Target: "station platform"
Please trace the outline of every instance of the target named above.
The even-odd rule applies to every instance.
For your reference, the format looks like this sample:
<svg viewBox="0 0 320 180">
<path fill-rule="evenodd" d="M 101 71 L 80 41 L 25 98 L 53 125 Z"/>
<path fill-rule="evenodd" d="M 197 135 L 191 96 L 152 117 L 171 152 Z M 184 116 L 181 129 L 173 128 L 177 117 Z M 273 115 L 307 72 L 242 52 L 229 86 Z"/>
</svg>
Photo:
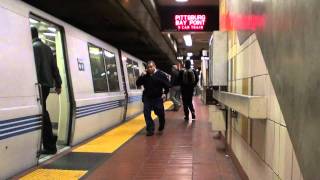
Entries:
<svg viewBox="0 0 320 180">
<path fill-rule="evenodd" d="M 145 136 L 145 123 L 142 113 L 133 119 L 114 128 L 96 137 L 57 156 L 22 174 L 15 178 L 24 180 L 35 179 L 106 179 L 121 180 L 134 179 L 138 180 L 145 179 L 182 180 L 237 180 L 241 179 L 231 159 L 223 152 L 216 149 L 221 141 L 212 139 L 213 133 L 211 130 L 211 126 L 208 121 L 208 107 L 202 104 L 198 96 L 194 100 L 197 120 L 185 122 L 182 108 L 177 112 L 171 111 L 166 111 L 166 126 L 163 134 L 156 134 L 150 137 Z M 167 110 L 171 108 L 172 104 L 170 101 L 165 103 L 165 107 Z M 152 118 L 156 119 L 155 114 Z M 158 125 L 157 119 L 155 124 Z"/>
</svg>

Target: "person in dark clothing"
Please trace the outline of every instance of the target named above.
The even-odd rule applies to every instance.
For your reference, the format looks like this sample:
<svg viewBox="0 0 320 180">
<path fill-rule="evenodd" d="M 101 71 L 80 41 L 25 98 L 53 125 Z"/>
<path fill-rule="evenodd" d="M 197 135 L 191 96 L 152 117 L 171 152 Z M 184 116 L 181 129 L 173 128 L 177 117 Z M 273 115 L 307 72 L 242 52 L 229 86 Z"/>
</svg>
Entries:
<svg viewBox="0 0 320 180">
<path fill-rule="evenodd" d="M 153 61 L 149 61 L 147 64 L 146 72 L 142 73 L 142 75 L 137 79 L 136 84 L 139 87 L 143 85 L 144 88 L 142 100 L 144 104 L 144 115 L 146 123 L 147 136 L 152 136 L 154 133 L 154 123 L 151 116 L 151 111 L 154 110 L 155 114 L 159 117 L 159 126 L 158 130 L 160 134 L 164 130 L 165 124 L 165 115 L 164 110 L 163 101 L 162 97 L 168 93 L 170 85 L 169 81 L 165 73 L 161 71 L 156 69 L 156 65 Z"/>
<path fill-rule="evenodd" d="M 170 98 L 172 101 L 174 105 L 174 111 L 178 111 L 181 105 L 180 100 L 180 87 L 179 76 L 179 72 L 177 66 L 178 65 L 173 65 L 172 67 L 171 78 L 171 82 L 170 80 L 171 85 L 170 92 Z"/>
<path fill-rule="evenodd" d="M 54 154 L 57 152 L 56 143 L 56 137 L 54 137 L 52 130 L 52 125 L 50 119 L 49 114 L 46 108 L 46 101 L 49 94 L 51 88 L 55 86 L 55 90 L 57 94 L 61 94 L 61 86 L 62 82 L 57 65 L 57 63 L 49 46 L 48 46 L 41 41 L 38 36 L 38 30 L 34 27 L 31 28 L 33 43 L 33 47 L 36 66 L 38 80 L 41 85 L 42 97 L 42 109 L 43 113 L 42 122 L 43 120 L 42 129 L 42 139 L 44 150 L 40 153 L 47 154 Z"/>
<path fill-rule="evenodd" d="M 181 90 L 183 105 L 185 117 L 184 119 L 185 121 L 189 121 L 189 110 L 190 110 L 192 117 L 192 119 L 195 119 L 195 111 L 192 102 L 193 95 L 194 89 L 197 84 L 199 80 L 197 73 L 196 74 L 195 70 L 191 69 L 191 62 L 187 60 L 186 62 L 185 60 L 185 69 L 181 71 L 180 72 L 179 77 L 181 84 Z"/>
</svg>

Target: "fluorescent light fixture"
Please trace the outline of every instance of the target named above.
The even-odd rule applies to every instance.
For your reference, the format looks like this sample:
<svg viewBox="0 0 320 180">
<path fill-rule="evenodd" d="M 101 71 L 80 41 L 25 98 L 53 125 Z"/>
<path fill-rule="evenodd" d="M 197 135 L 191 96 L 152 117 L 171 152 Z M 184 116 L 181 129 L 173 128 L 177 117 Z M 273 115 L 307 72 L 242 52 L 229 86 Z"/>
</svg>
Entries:
<svg viewBox="0 0 320 180">
<path fill-rule="evenodd" d="M 105 56 L 109 57 L 110 58 L 114 57 L 115 55 L 114 54 L 107 51 L 104 51 Z"/>
<path fill-rule="evenodd" d="M 186 46 L 192 46 L 192 39 L 190 34 L 186 35 L 184 35 L 183 38 L 185 42 Z"/>
<path fill-rule="evenodd" d="M 202 56 L 201 59 L 202 60 L 209 60 L 209 57 L 204 56 L 206 57 Z"/>
<path fill-rule="evenodd" d="M 176 0 L 176 2 L 187 2 L 189 0 Z"/>
<path fill-rule="evenodd" d="M 30 18 L 29 17 L 29 22 L 35 24 L 39 23 L 40 22 L 34 19 Z"/>
<path fill-rule="evenodd" d="M 193 53 L 192 52 L 188 52 L 187 55 L 189 57 L 193 56 Z"/>
<path fill-rule="evenodd" d="M 48 30 L 52 32 L 56 32 L 56 28 L 50 27 L 48 27 Z"/>
<path fill-rule="evenodd" d="M 178 56 L 177 59 L 179 60 L 183 60 L 183 56 Z"/>
<path fill-rule="evenodd" d="M 55 37 L 57 35 L 54 33 L 43 33 L 43 35 L 48 36 Z"/>
<path fill-rule="evenodd" d="M 100 55 L 103 53 L 97 48 L 90 48 L 89 50 L 90 54 L 96 55 Z"/>
<path fill-rule="evenodd" d="M 201 54 L 203 55 L 201 56 L 208 56 L 208 50 L 202 50 Z"/>
</svg>

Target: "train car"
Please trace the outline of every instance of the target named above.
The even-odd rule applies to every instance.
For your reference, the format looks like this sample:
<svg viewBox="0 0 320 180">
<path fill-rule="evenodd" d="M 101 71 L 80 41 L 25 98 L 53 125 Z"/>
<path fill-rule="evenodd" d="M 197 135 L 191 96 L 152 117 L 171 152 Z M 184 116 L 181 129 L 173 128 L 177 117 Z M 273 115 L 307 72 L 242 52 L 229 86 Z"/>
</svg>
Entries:
<svg viewBox="0 0 320 180">
<path fill-rule="evenodd" d="M 126 115 L 126 119 L 129 119 L 134 116 L 138 114 L 142 111 L 143 107 L 142 100 L 142 87 L 137 87 L 135 82 L 140 75 L 145 69 L 146 64 L 143 61 L 123 51 L 122 50 L 121 55 L 124 66 L 123 71 L 124 69 L 124 74 L 128 95 L 128 101 Z"/>
<path fill-rule="evenodd" d="M 18 0 L 0 0 L 0 7 L 0 64 L 0 169 L 0 179 L 5 179 L 38 164 L 38 153 L 41 148 L 41 138 L 42 114 L 40 86 L 38 83 L 30 27 L 37 27 L 40 39 L 51 48 L 58 65 L 62 82 L 62 92 L 59 96 L 52 91 L 47 100 L 47 108 L 53 125 L 54 133 L 58 137 L 57 145 L 60 152 L 118 124 L 141 112 L 143 107 L 141 100 L 142 88 L 135 86 L 135 81 L 144 69 L 145 63 L 131 55 L 112 46 L 36 8 Z"/>
</svg>

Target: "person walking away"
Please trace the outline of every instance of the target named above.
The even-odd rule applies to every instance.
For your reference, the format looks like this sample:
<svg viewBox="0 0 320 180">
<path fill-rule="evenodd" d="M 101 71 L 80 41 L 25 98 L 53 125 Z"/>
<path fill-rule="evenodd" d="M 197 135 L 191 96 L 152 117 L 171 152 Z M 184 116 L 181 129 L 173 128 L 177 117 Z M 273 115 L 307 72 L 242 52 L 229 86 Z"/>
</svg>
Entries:
<svg viewBox="0 0 320 180">
<path fill-rule="evenodd" d="M 170 85 L 171 83 L 170 94 L 170 98 L 172 101 L 174 105 L 174 111 L 178 111 L 181 105 L 180 98 L 181 93 L 180 90 L 179 76 L 179 72 L 176 64 L 172 66 L 171 78 Z"/>
<path fill-rule="evenodd" d="M 185 121 L 189 121 L 189 111 L 191 112 L 192 118 L 192 119 L 196 119 L 194 107 L 192 101 L 193 97 L 194 89 L 197 84 L 199 80 L 197 73 L 192 69 L 191 68 L 191 63 L 188 59 L 186 62 L 185 60 L 185 69 L 181 71 L 180 72 L 179 77 L 181 84 L 181 90 L 183 105 L 185 117 L 184 119 Z"/>
<path fill-rule="evenodd" d="M 163 98 L 169 91 L 170 83 L 165 73 L 157 69 L 155 64 L 152 60 L 147 63 L 147 68 L 145 72 L 137 79 L 136 84 L 138 87 L 143 86 L 144 88 L 142 100 L 144 104 L 144 116 L 146 124 L 146 128 L 147 132 L 146 136 L 150 136 L 154 135 L 155 126 L 151 116 L 151 112 L 153 109 L 159 120 L 159 126 L 158 130 L 161 135 L 165 127 L 165 115 L 162 96 Z"/>
<path fill-rule="evenodd" d="M 34 27 L 31 28 L 33 43 L 33 47 L 36 66 L 38 80 L 41 85 L 42 97 L 42 109 L 43 113 L 42 122 L 42 140 L 44 148 L 41 153 L 44 154 L 54 154 L 57 152 L 56 143 L 56 137 L 53 136 L 52 126 L 49 114 L 46 108 L 46 101 L 50 91 L 50 88 L 53 88 L 55 85 L 55 90 L 57 94 L 61 94 L 61 86 L 62 82 L 57 65 L 56 59 L 54 58 L 53 53 L 48 45 L 44 44 L 38 37 L 38 30 Z"/>
</svg>

